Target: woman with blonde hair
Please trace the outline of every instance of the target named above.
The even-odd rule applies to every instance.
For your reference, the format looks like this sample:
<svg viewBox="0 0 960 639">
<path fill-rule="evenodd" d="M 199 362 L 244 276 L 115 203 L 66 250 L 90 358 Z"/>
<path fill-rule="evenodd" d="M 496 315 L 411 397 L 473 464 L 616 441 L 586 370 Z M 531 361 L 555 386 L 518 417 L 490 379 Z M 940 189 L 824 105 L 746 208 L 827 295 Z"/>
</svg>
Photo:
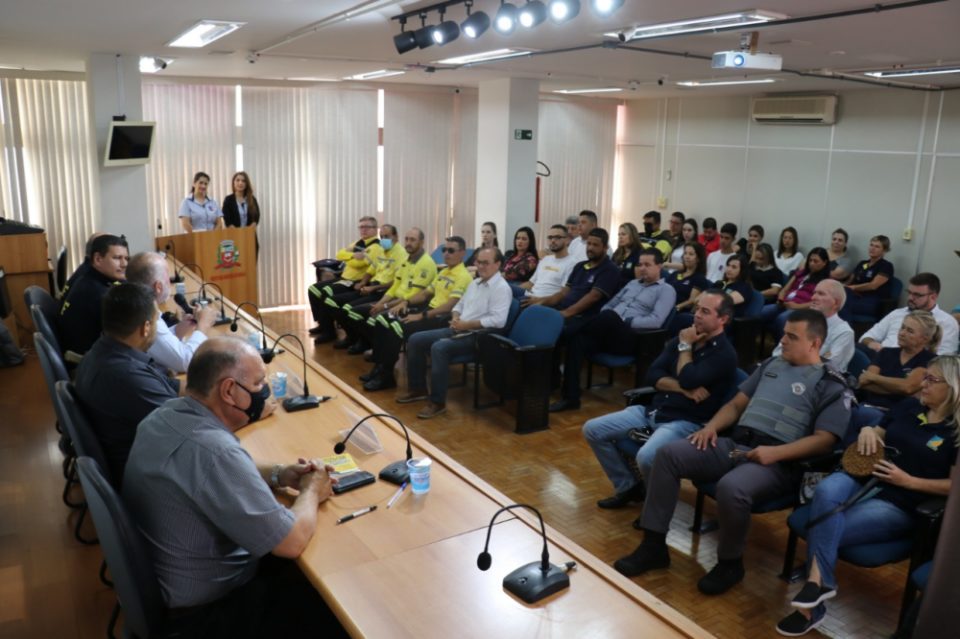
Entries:
<svg viewBox="0 0 960 639">
<path fill-rule="evenodd" d="M 859 377 L 859 389 L 865 392 L 862 405 L 890 409 L 902 400 L 919 392 L 922 378 L 926 373 L 926 367 L 935 356 L 942 336 L 942 329 L 931 312 L 923 310 L 913 310 L 905 316 L 898 333 L 898 347 L 883 348 L 876 355 L 873 363 Z"/>
</svg>

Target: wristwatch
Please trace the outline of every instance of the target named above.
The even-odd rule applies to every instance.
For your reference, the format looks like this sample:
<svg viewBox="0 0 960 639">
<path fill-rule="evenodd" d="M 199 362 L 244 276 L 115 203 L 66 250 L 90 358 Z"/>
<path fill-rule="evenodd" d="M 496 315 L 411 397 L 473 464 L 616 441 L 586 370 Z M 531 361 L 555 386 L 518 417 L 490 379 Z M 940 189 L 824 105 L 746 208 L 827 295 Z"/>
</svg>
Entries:
<svg viewBox="0 0 960 639">
<path fill-rule="evenodd" d="M 692 344 L 680 341 L 679 340 L 677 347 L 677 351 L 682 353 L 683 352 L 687 352 L 692 351 Z"/>
<path fill-rule="evenodd" d="M 282 464 L 275 464 L 272 469 L 270 476 L 269 484 L 271 488 L 276 489 L 280 489 L 280 473 L 282 469 Z"/>
</svg>

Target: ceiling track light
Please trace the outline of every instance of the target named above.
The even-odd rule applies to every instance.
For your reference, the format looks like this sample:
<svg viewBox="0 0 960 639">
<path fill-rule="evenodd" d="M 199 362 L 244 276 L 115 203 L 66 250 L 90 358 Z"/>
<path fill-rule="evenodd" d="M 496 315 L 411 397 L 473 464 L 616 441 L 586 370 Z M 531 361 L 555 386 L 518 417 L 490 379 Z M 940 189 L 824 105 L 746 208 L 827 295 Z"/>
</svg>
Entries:
<svg viewBox="0 0 960 639">
<path fill-rule="evenodd" d="M 434 40 L 432 34 L 434 27 L 426 25 L 427 13 L 421 13 L 420 16 L 422 27 L 413 32 L 417 46 L 421 49 L 428 48 L 434 44 Z"/>
<path fill-rule="evenodd" d="M 439 11 L 439 17 L 440 23 L 434 27 L 431 33 L 434 43 L 439 46 L 443 46 L 457 39 L 460 34 L 460 28 L 458 24 L 451 20 L 444 21 L 444 11 L 441 7 Z"/>
<path fill-rule="evenodd" d="M 546 19 L 547 15 L 547 9 L 541 0 L 529 0 L 519 11 L 517 19 L 520 25 L 528 29 L 536 27 Z"/>
<path fill-rule="evenodd" d="M 416 48 L 417 44 L 415 36 L 413 32 L 409 32 L 405 30 L 407 20 L 405 17 L 400 19 L 401 33 L 395 36 L 394 37 L 394 44 L 398 54 L 403 54 Z"/>
<path fill-rule="evenodd" d="M 580 0 L 550 0 L 548 7 L 548 13 L 552 21 L 557 24 L 561 24 L 570 20 L 577 16 L 580 10 Z"/>
<path fill-rule="evenodd" d="M 487 13 L 480 11 L 475 13 L 471 13 L 473 2 L 469 0 L 465 3 L 467 17 L 460 25 L 461 32 L 467 37 L 473 39 L 477 38 L 485 32 L 486 32 L 490 25 L 490 19 Z"/>
<path fill-rule="evenodd" d="M 497 12 L 494 22 L 494 30 L 503 35 L 510 35 L 515 30 L 517 23 L 517 18 L 518 10 L 516 6 L 505 1 L 501 0 L 501 5 Z"/>
<path fill-rule="evenodd" d="M 617 10 L 623 5 L 624 0 L 591 0 L 591 4 L 594 12 L 602 16 L 609 16 Z"/>
</svg>

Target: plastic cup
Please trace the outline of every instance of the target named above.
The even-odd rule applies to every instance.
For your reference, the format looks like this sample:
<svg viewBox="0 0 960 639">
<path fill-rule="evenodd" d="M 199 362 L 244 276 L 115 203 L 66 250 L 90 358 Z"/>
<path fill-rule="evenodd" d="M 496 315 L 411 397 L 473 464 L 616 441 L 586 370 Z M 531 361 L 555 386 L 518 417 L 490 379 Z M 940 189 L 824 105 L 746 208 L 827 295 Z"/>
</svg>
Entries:
<svg viewBox="0 0 960 639">
<path fill-rule="evenodd" d="M 175 289 L 176 293 L 182 295 L 186 296 L 186 284 L 183 282 L 179 282 L 175 284 Z"/>
<path fill-rule="evenodd" d="M 277 372 L 272 375 L 271 382 L 271 388 L 273 396 L 277 398 L 282 398 L 286 396 L 287 392 L 287 374 L 283 372 Z"/>
<path fill-rule="evenodd" d="M 414 458 L 407 461 L 408 470 L 410 483 L 413 494 L 424 494 L 430 491 L 430 474 L 432 463 L 432 459 L 425 457 L 420 458 Z"/>
<path fill-rule="evenodd" d="M 247 336 L 248 343 L 256 349 L 259 350 L 261 349 L 263 341 L 262 336 L 262 332 L 258 331 L 254 331 Z"/>
</svg>

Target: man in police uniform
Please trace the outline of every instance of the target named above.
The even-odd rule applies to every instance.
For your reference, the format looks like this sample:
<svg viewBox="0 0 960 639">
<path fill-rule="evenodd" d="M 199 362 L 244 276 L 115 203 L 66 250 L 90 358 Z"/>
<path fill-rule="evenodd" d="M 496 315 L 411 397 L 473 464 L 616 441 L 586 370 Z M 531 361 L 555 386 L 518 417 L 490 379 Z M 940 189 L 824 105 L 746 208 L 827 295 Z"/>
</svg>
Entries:
<svg viewBox="0 0 960 639">
<path fill-rule="evenodd" d="M 826 320 L 818 310 L 804 309 L 791 312 L 786 324 L 782 356 L 767 361 L 742 384 L 739 393 L 687 441 L 675 441 L 659 449 L 647 485 L 647 497 L 640 520 L 645 539 L 633 553 L 616 561 L 614 567 L 624 575 L 635 576 L 671 564 L 665 539 L 678 497 L 682 477 L 717 482 L 717 502 L 719 523 L 718 564 L 697 583 L 703 594 L 721 594 L 744 579 L 742 555 L 750 520 L 752 504 L 797 490 L 799 472 L 791 462 L 827 453 L 844 434 L 850 418 L 852 395 L 841 375 L 821 362 L 820 349 L 827 332 Z"/>
<path fill-rule="evenodd" d="M 643 232 L 641 238 L 641 245 L 645 248 L 654 248 L 658 250 L 662 253 L 664 261 L 669 260 L 673 247 L 670 241 L 670 235 L 661 229 L 661 214 L 657 211 L 649 211 L 643 215 Z"/>
<path fill-rule="evenodd" d="M 111 286 L 125 280 L 125 273 L 129 258 L 128 246 L 125 238 L 106 234 L 98 237 L 92 242 L 90 269 L 78 278 L 63 297 L 57 319 L 57 326 L 63 350 L 81 354 L 85 353 L 99 337 L 101 332 L 101 300 Z"/>
<path fill-rule="evenodd" d="M 360 376 L 364 389 L 370 391 L 392 388 L 396 386 L 393 371 L 403 344 L 414 333 L 448 326 L 451 311 L 462 296 L 473 278 L 462 262 L 465 252 L 465 240 L 457 235 L 446 238 L 443 251 L 445 267 L 425 290 L 416 293 L 407 300 L 402 300 L 391 308 L 389 315 L 382 313 L 376 316 L 376 322 L 371 333 L 372 339 L 374 368 L 368 373 Z"/>
</svg>

